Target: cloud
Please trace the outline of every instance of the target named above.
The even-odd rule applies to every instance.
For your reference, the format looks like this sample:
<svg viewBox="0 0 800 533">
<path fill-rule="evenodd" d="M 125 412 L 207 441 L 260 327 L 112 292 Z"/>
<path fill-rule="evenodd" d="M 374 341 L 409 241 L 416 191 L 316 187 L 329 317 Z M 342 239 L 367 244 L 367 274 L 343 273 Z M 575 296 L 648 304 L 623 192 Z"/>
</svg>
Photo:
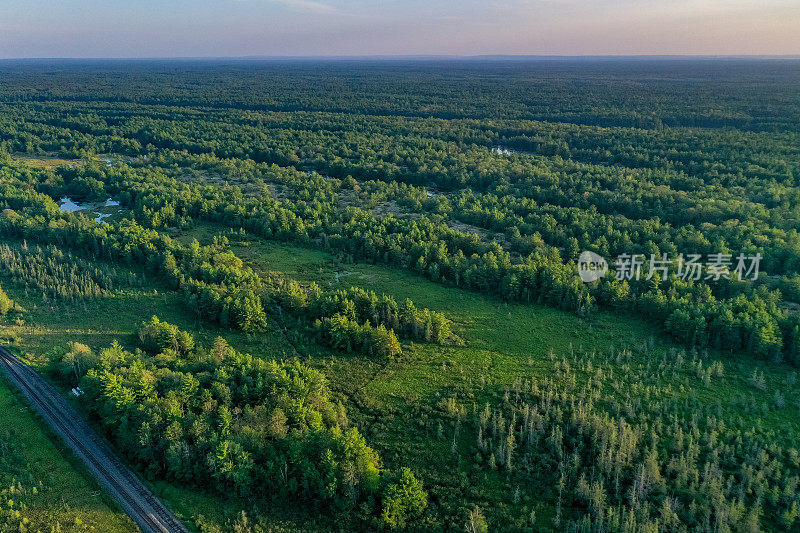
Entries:
<svg viewBox="0 0 800 533">
<path fill-rule="evenodd" d="M 334 6 L 313 0 L 266 0 L 269 2 L 283 5 L 292 10 L 297 11 L 318 14 L 334 14 L 339 12 Z"/>
</svg>

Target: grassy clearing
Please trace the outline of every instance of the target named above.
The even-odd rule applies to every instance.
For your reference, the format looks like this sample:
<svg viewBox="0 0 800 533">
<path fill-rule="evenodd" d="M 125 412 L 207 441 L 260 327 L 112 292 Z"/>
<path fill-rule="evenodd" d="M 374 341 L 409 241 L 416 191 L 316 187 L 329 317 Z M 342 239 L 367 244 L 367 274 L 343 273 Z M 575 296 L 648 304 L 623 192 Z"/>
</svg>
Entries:
<svg viewBox="0 0 800 533">
<path fill-rule="evenodd" d="M 64 166 L 75 166 L 85 164 L 85 161 L 80 159 L 67 159 L 58 157 L 55 155 L 36 155 L 20 153 L 16 153 L 12 155 L 14 160 L 23 162 L 32 168 L 36 168 L 52 170 Z"/>
<path fill-rule="evenodd" d="M 680 348 L 642 319 L 602 312 L 586 319 L 545 306 L 508 303 L 492 297 L 437 284 L 408 272 L 376 265 L 346 263 L 324 251 L 269 241 L 248 235 L 244 237 L 230 237 L 232 250 L 256 270 L 282 272 L 288 276 L 303 281 L 314 281 L 324 286 L 357 286 L 392 295 L 399 299 L 410 298 L 418 305 L 445 312 L 455 321 L 457 332 L 466 342 L 466 346 L 406 345 L 404 357 L 383 367 L 367 386 L 365 397 L 376 406 L 393 398 L 417 399 L 434 397 L 443 389 L 467 380 L 482 380 L 499 387 L 508 386 L 519 376 L 548 375 L 554 365 L 550 355 L 561 356 L 571 351 L 592 350 L 603 352 L 629 347 L 637 353 L 647 350 L 647 357 L 640 355 L 634 360 L 639 363 L 662 358 L 666 350 Z M 750 389 L 747 381 L 755 368 L 768 374 L 769 388 L 763 393 L 753 391 L 759 401 L 768 401 L 793 372 L 791 368 L 712 352 L 708 359 L 720 358 L 726 369 L 726 384 L 718 390 L 701 388 L 699 394 L 711 398 L 725 398 L 743 388 Z M 209 242 L 219 228 L 210 225 L 200 227 L 181 236 L 183 240 L 197 239 L 203 243 Z M 331 369 L 343 368 L 346 373 L 352 372 L 353 358 L 339 356 L 340 360 L 326 362 Z M 800 430 L 798 420 L 787 411 L 787 416 L 776 417 L 779 424 L 787 423 Z"/>
<path fill-rule="evenodd" d="M 8 291 L 24 310 L 23 320 L 0 325 L 0 338 L 22 349 L 23 353 L 30 355 L 31 360 L 57 346 L 62 346 L 69 342 L 80 342 L 94 349 L 106 347 L 115 340 L 126 346 L 132 346 L 132 333 L 145 320 L 155 315 L 184 329 L 192 331 L 200 344 L 209 344 L 217 336 L 224 336 L 243 349 L 263 355 L 288 353 L 289 348 L 277 333 L 256 336 L 222 329 L 198 321 L 184 303 L 179 294 L 156 288 L 117 291 L 113 296 L 73 302 L 53 301 L 43 302 L 41 298 L 25 294 L 18 285 L 8 284 Z"/>
<path fill-rule="evenodd" d="M 16 161 L 22 162 L 33 168 L 53 170 L 59 167 L 73 167 L 86 165 L 90 161 L 88 158 L 80 159 L 71 159 L 60 157 L 58 152 L 51 152 L 44 154 L 34 154 L 19 152 L 12 154 L 12 158 Z M 91 158 L 91 162 L 101 166 L 112 166 L 118 162 L 123 156 L 115 154 L 105 154 L 103 155 L 96 155 Z"/>
</svg>

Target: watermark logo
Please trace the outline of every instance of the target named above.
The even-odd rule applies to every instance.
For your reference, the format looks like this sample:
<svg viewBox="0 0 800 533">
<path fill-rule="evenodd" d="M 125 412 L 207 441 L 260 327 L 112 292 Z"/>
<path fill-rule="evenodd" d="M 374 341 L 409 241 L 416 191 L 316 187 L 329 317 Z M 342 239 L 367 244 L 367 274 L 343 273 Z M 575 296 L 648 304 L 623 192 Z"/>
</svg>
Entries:
<svg viewBox="0 0 800 533">
<path fill-rule="evenodd" d="M 589 283 L 597 280 L 605 276 L 608 270 L 608 265 L 605 259 L 597 253 L 590 251 L 583 251 L 580 255 L 578 261 L 578 271 L 580 279 L 585 283 Z"/>
<path fill-rule="evenodd" d="M 709 280 L 718 281 L 722 279 L 742 281 L 746 279 L 757 280 L 760 274 L 761 254 L 750 256 L 741 253 L 734 257 L 732 254 L 712 253 L 703 258 L 700 254 L 681 254 L 670 260 L 666 254 L 659 255 L 651 254 L 648 261 L 644 254 L 620 254 L 613 263 L 614 277 L 619 281 L 644 279 L 650 280 L 657 271 L 663 280 L 668 279 L 671 270 L 677 278 L 683 280 Z M 609 267 L 605 259 L 595 252 L 585 251 L 580 254 L 578 261 L 578 275 L 583 282 L 589 283 L 606 276 Z"/>
</svg>

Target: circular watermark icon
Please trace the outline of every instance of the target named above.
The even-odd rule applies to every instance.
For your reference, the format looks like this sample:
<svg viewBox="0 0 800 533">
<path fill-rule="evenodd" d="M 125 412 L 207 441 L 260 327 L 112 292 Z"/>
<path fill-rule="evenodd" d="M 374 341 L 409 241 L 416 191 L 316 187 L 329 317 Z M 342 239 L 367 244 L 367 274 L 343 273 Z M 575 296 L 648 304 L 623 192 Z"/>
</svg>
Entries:
<svg viewBox="0 0 800 533">
<path fill-rule="evenodd" d="M 583 282 L 588 283 L 595 281 L 605 276 L 608 270 L 608 265 L 605 259 L 597 253 L 590 251 L 583 251 L 578 258 L 578 273 L 580 278 Z"/>
</svg>

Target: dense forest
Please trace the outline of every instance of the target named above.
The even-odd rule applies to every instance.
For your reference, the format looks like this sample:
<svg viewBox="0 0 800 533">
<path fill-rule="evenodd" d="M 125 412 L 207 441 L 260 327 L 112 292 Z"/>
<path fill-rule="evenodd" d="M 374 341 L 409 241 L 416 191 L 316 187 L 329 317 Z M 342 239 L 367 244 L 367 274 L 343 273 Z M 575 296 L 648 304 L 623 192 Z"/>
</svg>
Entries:
<svg viewBox="0 0 800 533">
<path fill-rule="evenodd" d="M 381 472 L 380 459 L 354 427 L 350 429 L 343 404 L 332 403 L 322 374 L 296 361 L 280 363 L 237 353 L 220 337 L 208 348 L 195 347 L 191 335 L 155 317 L 142 325 L 137 334 L 142 350 L 130 354 L 117 343 L 95 355 L 87 346 L 75 343 L 51 358 L 54 370 L 79 379 L 92 413 L 106 426 L 121 450 L 149 476 L 167 477 L 188 484 L 213 487 L 216 491 L 300 502 L 310 501 L 312 505 L 331 507 L 338 513 L 365 512 L 369 515 L 379 514 L 388 526 L 400 525 L 420 514 L 427 504 L 427 496 L 418 480 L 407 468 L 398 476 Z M 368 510 L 382 500 L 380 513 Z"/>
<path fill-rule="evenodd" d="M 83 412 L 142 476 L 224 498 L 288 505 L 294 514 L 343 529 L 647 531 L 779 531 L 800 527 L 800 472 L 797 367 L 800 363 L 800 62 L 787 60 L 641 60 L 636 61 L 268 62 L 4 62 L 0 69 L 0 319 L 15 331 L 44 326 L 50 315 L 138 295 L 173 295 L 184 317 L 179 325 L 163 318 L 161 309 L 138 308 L 135 328 L 108 327 L 115 341 L 98 343 L 71 337 L 37 356 L 48 377 L 67 390 L 80 385 Z M 637 323 L 651 333 L 637 343 L 590 346 L 558 331 L 559 350 L 526 349 L 521 368 L 494 370 L 505 377 L 502 386 L 465 361 L 453 365 L 462 375 L 427 398 L 406 398 L 402 407 L 378 408 L 366 385 L 339 385 L 336 364 L 374 373 L 411 365 L 424 354 L 454 355 L 493 347 L 475 342 L 476 321 L 405 289 L 419 282 L 536 316 L 547 306 L 581 326 Z M 327 283 L 321 269 L 295 272 L 259 260 L 254 243 L 324 254 L 342 266 Z M 343 283 L 358 264 L 411 275 L 419 280 L 384 286 Z M 588 284 L 578 276 L 578 258 L 584 250 L 606 258 L 611 271 Z M 729 258 L 724 268 L 703 261 L 693 276 L 681 275 L 685 256 Z M 643 256 L 642 276 L 625 276 L 615 258 Z M 758 271 L 742 277 L 734 271 L 738 257 L 759 258 Z M 390 443 L 384 417 L 414 426 Z M 282 347 L 253 351 L 256 340 L 272 339 Z M 252 508 L 254 531 L 269 527 Z M 411 452 L 415 441 L 432 443 L 425 452 Z M 426 453 L 444 449 L 440 466 Z M 438 384 L 437 371 L 421 379 Z M 201 531 L 217 527 L 196 519 Z"/>
</svg>

